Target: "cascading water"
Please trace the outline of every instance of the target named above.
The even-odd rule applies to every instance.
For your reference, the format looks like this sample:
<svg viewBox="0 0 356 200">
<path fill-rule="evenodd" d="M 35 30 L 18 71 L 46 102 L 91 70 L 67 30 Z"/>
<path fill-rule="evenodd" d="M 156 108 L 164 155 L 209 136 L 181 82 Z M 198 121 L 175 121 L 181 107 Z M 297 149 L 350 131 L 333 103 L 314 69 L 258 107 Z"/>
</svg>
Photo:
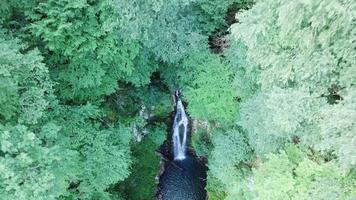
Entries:
<svg viewBox="0 0 356 200">
<path fill-rule="evenodd" d="M 161 168 L 163 172 L 159 177 L 159 181 L 157 193 L 157 200 L 207 200 L 207 194 L 205 189 L 206 183 L 206 174 L 207 168 L 204 162 L 196 156 L 193 149 L 188 150 L 189 141 L 188 122 L 188 118 L 182 102 L 180 98 L 180 92 L 176 90 L 174 97 L 175 115 L 173 120 L 172 135 L 172 142 L 165 142 L 160 148 L 160 154 L 163 162 L 162 162 Z M 173 160 L 169 160 L 171 155 L 169 153 L 173 150 Z"/>
<path fill-rule="evenodd" d="M 175 94 L 175 99 L 176 113 L 174 118 L 173 129 L 173 142 L 174 160 L 184 160 L 186 157 L 187 140 L 188 120 L 187 116 L 185 112 L 184 107 L 181 100 L 179 96 L 179 92 L 177 90 Z"/>
</svg>

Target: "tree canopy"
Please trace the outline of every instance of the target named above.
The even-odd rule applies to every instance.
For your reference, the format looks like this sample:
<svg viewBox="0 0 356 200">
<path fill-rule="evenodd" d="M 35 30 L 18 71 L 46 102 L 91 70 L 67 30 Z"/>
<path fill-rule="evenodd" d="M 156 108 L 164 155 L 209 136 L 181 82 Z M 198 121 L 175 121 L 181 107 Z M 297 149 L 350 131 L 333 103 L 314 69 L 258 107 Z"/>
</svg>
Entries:
<svg viewBox="0 0 356 200">
<path fill-rule="evenodd" d="M 153 153 L 167 138 L 172 108 L 171 96 L 175 90 L 181 90 L 183 100 L 190 118 L 191 128 L 191 147 L 208 160 L 207 191 L 211 200 L 262 199 L 354 199 L 356 195 L 356 125 L 356 2 L 351 0 L 225 0 L 174 0 L 170 1 L 118 0 L 2 0 L 0 4 L 0 199 L 39 200 L 103 199 L 112 200 L 127 200 L 155 199 L 155 177 L 159 169 L 159 158 Z"/>
</svg>

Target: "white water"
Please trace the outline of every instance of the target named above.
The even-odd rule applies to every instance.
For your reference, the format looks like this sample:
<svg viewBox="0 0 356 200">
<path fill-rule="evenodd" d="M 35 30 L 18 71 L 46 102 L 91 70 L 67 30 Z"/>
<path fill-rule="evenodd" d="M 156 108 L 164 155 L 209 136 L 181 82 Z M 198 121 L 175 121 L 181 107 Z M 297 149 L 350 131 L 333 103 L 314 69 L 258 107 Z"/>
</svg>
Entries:
<svg viewBox="0 0 356 200">
<path fill-rule="evenodd" d="M 176 112 L 173 125 L 173 138 L 174 158 L 176 160 L 182 160 L 186 158 L 186 149 L 188 123 L 188 119 L 184 109 L 184 107 L 178 95 L 178 92 L 176 92 Z"/>
</svg>

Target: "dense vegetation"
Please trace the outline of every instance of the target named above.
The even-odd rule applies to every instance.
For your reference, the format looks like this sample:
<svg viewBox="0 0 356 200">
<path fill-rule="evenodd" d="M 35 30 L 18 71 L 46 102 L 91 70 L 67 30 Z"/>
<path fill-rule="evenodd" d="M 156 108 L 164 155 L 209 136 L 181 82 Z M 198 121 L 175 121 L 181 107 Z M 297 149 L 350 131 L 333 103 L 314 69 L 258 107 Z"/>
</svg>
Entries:
<svg viewBox="0 0 356 200">
<path fill-rule="evenodd" d="M 139 200 L 154 199 L 159 160 L 153 152 L 165 139 L 168 119 L 172 110 L 170 95 L 175 89 L 182 89 L 193 128 L 192 143 L 198 155 L 208 157 L 208 190 L 210 200 L 263 199 L 352 199 L 356 197 L 356 11 L 356 2 L 351 0 L 182 0 L 160 1 L 126 0 L 2 0 L 0 4 L 0 199 L 10 200 L 128 199 Z"/>
</svg>

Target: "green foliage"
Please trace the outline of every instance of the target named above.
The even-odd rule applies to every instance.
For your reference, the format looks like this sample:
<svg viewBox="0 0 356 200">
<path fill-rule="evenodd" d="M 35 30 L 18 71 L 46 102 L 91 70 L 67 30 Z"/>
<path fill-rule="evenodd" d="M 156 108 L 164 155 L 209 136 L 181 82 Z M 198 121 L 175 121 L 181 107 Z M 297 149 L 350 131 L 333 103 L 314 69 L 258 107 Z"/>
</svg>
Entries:
<svg viewBox="0 0 356 200">
<path fill-rule="evenodd" d="M 1 93 L 0 149 L 0 177 L 1 181 L 0 188 L 1 197 L 8 199 L 55 199 L 59 197 L 74 197 L 86 199 L 97 197 L 110 197 L 105 191 L 110 185 L 122 180 L 128 176 L 130 163 L 130 151 L 129 146 L 131 129 L 122 125 L 116 126 L 108 124 L 108 128 L 104 128 L 99 121 L 105 114 L 96 106 L 91 105 L 77 106 L 64 106 L 58 105 L 52 89 L 53 84 L 49 77 L 49 72 L 37 50 L 27 50 L 25 45 L 20 45 L 20 41 L 12 38 L 2 31 L 0 42 L 1 49 L 0 60 L 1 73 L 0 80 L 2 84 Z"/>
<path fill-rule="evenodd" d="M 191 54 L 205 44 L 208 38 L 213 31 L 223 28 L 226 24 L 225 16 L 229 7 L 245 8 L 251 1 L 247 0 L 211 1 L 202 0 L 194 1 L 189 0 L 181 1 L 174 0 L 166 2 L 162 1 L 145 1 L 141 0 L 127 1 L 114 0 L 114 4 L 119 13 L 117 19 L 113 24 L 117 28 L 120 35 L 127 40 L 134 39 L 140 40 L 144 47 L 149 49 L 156 57 L 165 62 L 172 63 L 177 63 Z"/>
<path fill-rule="evenodd" d="M 309 1 L 266 0 L 257 2 L 252 8 L 237 15 L 238 23 L 231 26 L 230 47 L 225 53 L 235 76 L 234 85 L 240 101 L 240 108 L 236 122 L 246 133 L 249 145 L 257 156 L 251 163 L 254 173 L 242 175 L 234 180 L 229 179 L 233 172 L 220 170 L 226 180 L 222 179 L 220 183 L 210 168 L 208 180 L 208 190 L 215 199 L 350 199 L 355 196 L 355 184 L 351 181 L 355 163 L 354 151 L 355 147 L 354 125 L 355 95 L 355 50 L 355 15 L 351 14 L 356 6 L 354 1 L 319 0 Z M 227 164 L 214 161 L 218 159 L 211 154 L 209 162 L 214 163 L 221 168 Z M 282 151 L 286 143 L 299 143 L 299 148 L 289 147 Z"/>
<path fill-rule="evenodd" d="M 144 87 L 139 88 L 141 89 L 136 90 L 134 95 L 136 100 L 140 100 L 141 105 L 142 106 L 140 110 L 145 109 L 145 112 L 149 115 L 145 117 L 147 118 L 151 118 L 153 120 L 165 118 L 168 116 L 171 111 L 172 107 L 171 100 L 171 95 L 167 94 L 167 90 L 165 88 L 161 88 L 161 82 L 155 82 L 154 79 L 150 86 Z"/>
<path fill-rule="evenodd" d="M 291 146 L 278 154 L 268 154 L 268 160 L 253 170 L 254 175 L 252 179 L 252 184 L 250 187 L 251 192 L 253 191 L 254 199 L 347 199 L 354 195 L 346 190 L 347 186 L 343 184 L 343 178 L 347 176 L 347 174 L 341 174 L 336 166 L 332 163 L 325 163 L 319 160 L 315 160 L 308 158 L 306 154 L 295 147 Z"/>
<path fill-rule="evenodd" d="M 288 156 L 284 153 L 278 155 L 272 155 L 268 157 L 268 162 L 264 163 L 258 170 L 259 171 L 254 171 L 255 176 L 254 179 L 255 180 L 254 187 L 256 191 L 254 196 L 258 199 L 290 199 L 288 192 L 292 190 L 295 183 L 292 172 L 293 164 L 288 160 Z"/>
<path fill-rule="evenodd" d="M 191 77 L 191 80 L 185 80 L 187 83 L 185 96 L 189 103 L 188 110 L 192 117 L 196 118 L 220 121 L 228 124 L 233 119 L 235 111 L 236 105 L 234 101 L 234 97 L 233 88 L 230 79 L 231 73 L 228 67 L 221 63 L 218 57 L 200 54 L 200 55 L 196 57 L 194 56 L 190 58 L 183 63 L 183 68 L 187 70 L 192 66 L 195 66 L 195 76 Z M 178 74 L 184 79 L 184 71 Z"/>
<path fill-rule="evenodd" d="M 285 142 L 292 141 L 293 138 L 326 154 L 332 152 L 337 155 L 341 165 L 347 168 L 354 166 L 354 159 L 349 152 L 356 147 L 351 141 L 353 137 L 348 131 L 352 130 L 350 122 L 342 122 L 341 112 L 346 115 L 354 116 L 350 109 L 355 104 L 351 101 L 355 87 L 355 79 L 348 74 L 355 69 L 354 59 L 356 55 L 351 44 L 354 39 L 354 30 L 351 22 L 355 17 L 348 14 L 356 4 L 351 1 L 339 2 L 334 0 L 324 1 L 280 1 L 260 1 L 251 9 L 236 16 L 240 22 L 231 27 L 231 39 L 234 44 L 227 54 L 230 62 L 236 70 L 236 77 L 242 80 L 236 80 L 238 91 L 250 88 L 250 92 L 241 92 L 242 101 L 240 114 L 238 122 L 248 133 L 250 142 L 258 155 L 277 151 Z M 329 135 L 335 135 L 332 140 Z M 242 52 L 240 56 L 235 55 Z"/>
<path fill-rule="evenodd" d="M 231 67 L 234 74 L 234 78 L 233 83 L 237 96 L 240 101 L 243 101 L 250 97 L 258 90 L 258 86 L 256 83 L 257 74 L 258 74 L 257 70 L 249 68 L 251 64 L 248 60 L 247 54 L 248 50 L 245 44 L 239 40 L 235 41 L 230 37 L 230 46 L 225 53 L 228 63 Z"/>
<path fill-rule="evenodd" d="M 116 8 L 120 13 L 114 26 L 118 26 L 118 32 L 126 39 L 137 39 L 157 57 L 164 62 L 175 63 L 187 56 L 195 49 L 200 47 L 203 44 L 206 37 L 200 33 L 197 17 L 193 15 L 190 4 L 194 1 L 189 0 L 179 1 L 175 0 L 171 1 L 146 1 L 142 0 L 124 1 L 114 0 Z"/>
<path fill-rule="evenodd" d="M 1 127 L 0 134 L 0 145 L 3 156 L 0 156 L 0 196 L 4 199 L 36 200 L 39 199 L 55 199 L 61 195 L 67 195 L 68 181 L 74 177 L 79 168 L 75 165 L 78 158 L 78 153 L 69 149 L 64 149 L 59 146 L 43 146 L 40 139 L 24 125 L 18 125 L 13 127 Z"/>
<path fill-rule="evenodd" d="M 246 137 L 243 132 L 241 132 L 235 129 L 232 129 L 225 132 L 216 132 L 212 138 L 212 142 L 214 147 L 209 157 L 208 187 L 207 185 L 210 196 L 213 196 L 213 199 L 223 199 L 224 197 L 234 195 L 230 192 L 231 188 L 239 187 L 235 183 L 242 180 L 244 174 L 247 172 L 243 166 L 243 164 L 248 162 L 251 158 L 251 150 L 248 145 Z"/>
<path fill-rule="evenodd" d="M 131 83 L 135 86 L 137 87 L 144 86 L 148 85 L 151 81 L 151 77 L 152 73 L 156 71 L 158 69 L 159 65 L 155 57 L 146 49 L 141 49 L 139 55 L 135 58 L 134 63 L 135 68 L 133 70 L 131 74 L 131 75 L 123 77 L 125 81 Z"/>
<path fill-rule="evenodd" d="M 190 118 L 208 125 L 205 131 L 197 126 L 191 142 L 199 155 L 209 156 L 208 186 L 209 198 L 214 200 L 257 199 L 353 199 L 356 195 L 355 155 L 356 85 L 355 16 L 356 2 L 349 0 L 257 0 L 253 6 L 250 0 L 209 1 L 205 0 L 164 1 L 124 0 L 57 0 L 38 1 L 4 0 L 0 4 L 0 199 L 65 199 L 154 199 L 154 178 L 158 169 L 158 160 L 153 151 L 164 141 L 166 128 L 163 124 L 172 110 L 170 92 L 181 88 Z M 231 34 L 220 38 L 228 48 L 220 56 L 209 52 L 208 42 L 216 33 L 225 33 L 228 26 L 233 20 L 234 11 L 238 11 L 236 23 L 229 28 Z"/>
<path fill-rule="evenodd" d="M 356 167 L 356 157 L 354 153 L 354 149 L 356 148 L 356 144 L 355 142 L 356 136 L 355 134 L 356 128 L 354 123 L 356 119 L 356 90 L 350 90 L 347 94 L 343 95 L 344 100 L 337 104 L 331 105 L 327 105 L 323 106 L 313 120 L 315 125 L 315 129 L 311 129 L 314 133 L 309 135 L 305 135 L 304 139 L 306 140 L 305 144 L 306 143 L 312 146 L 316 149 L 325 152 L 333 152 L 337 157 L 342 168 L 348 170 Z"/>
<path fill-rule="evenodd" d="M 164 76 L 172 87 L 176 87 L 183 86 L 183 97 L 189 102 L 188 107 L 188 111 L 191 117 L 199 119 L 209 120 L 219 122 L 222 124 L 230 124 L 233 122 L 236 111 L 236 103 L 234 99 L 234 91 L 232 81 L 232 73 L 229 67 L 225 65 L 219 57 L 206 51 L 201 52 L 196 52 L 183 61 L 180 69 L 174 69 L 168 68 L 165 72 Z M 173 72 L 170 70 L 177 70 Z"/>
<path fill-rule="evenodd" d="M 248 46 L 248 60 L 254 63 L 246 67 L 256 69 L 261 73 L 256 80 L 263 90 L 271 88 L 275 86 L 283 87 L 301 87 L 318 94 L 324 94 L 332 84 L 339 84 L 338 78 L 343 79 L 341 71 L 346 71 L 353 70 L 355 53 L 352 43 L 355 31 L 353 21 L 354 16 L 350 14 L 355 6 L 354 1 L 346 1 L 343 3 L 334 0 L 322 1 L 290 1 L 281 0 L 277 1 L 260 1 L 250 10 L 242 13 L 237 17 L 241 23 L 238 23 L 232 26 L 232 36 L 237 40 L 241 39 Z M 340 83 L 342 87 L 346 86 L 355 81 L 355 79 L 350 77 L 345 84 Z"/>
<path fill-rule="evenodd" d="M 112 5 L 111 1 L 105 0 L 96 2 L 82 1 L 60 0 L 62 1 L 49 1 L 45 3 L 39 3 L 31 17 L 34 22 L 30 27 L 33 34 L 41 39 L 45 44 L 46 52 L 51 55 L 51 59 L 47 61 L 51 67 L 54 79 L 59 82 L 58 88 L 62 97 L 66 99 L 76 98 L 80 100 L 91 99 L 96 99 L 100 97 L 114 92 L 117 87 L 116 81 L 125 76 L 132 74 L 134 66 L 133 60 L 139 52 L 139 47 L 138 43 L 133 41 L 127 42 L 123 42 L 118 35 L 113 32 L 108 30 L 106 26 L 114 21 L 115 12 Z"/>
<path fill-rule="evenodd" d="M 36 123 L 38 119 L 42 117 L 44 110 L 48 107 L 51 91 L 52 93 L 52 83 L 49 79 L 49 74 L 48 70 L 42 62 L 42 58 L 39 54 L 38 50 L 34 50 L 26 51 L 26 45 L 20 44 L 20 41 L 9 36 L 0 28 L 0 46 L 1 50 L 0 55 L 0 83 L 1 87 L 0 94 L 0 120 L 9 120 L 14 117 L 18 116 L 20 121 L 26 123 Z"/>
<path fill-rule="evenodd" d="M 236 10 L 247 8 L 253 1 L 247 0 L 229 0 L 225 1 L 213 0 L 198 0 L 193 3 L 193 7 L 195 12 L 197 13 L 198 19 L 201 25 L 201 29 L 205 32 L 210 33 L 222 29 L 228 25 L 227 23 L 233 22 L 226 18 L 230 17 L 234 19 L 234 16 L 229 16 L 235 13 L 234 12 L 228 13 L 230 8 L 231 11 Z"/>
<path fill-rule="evenodd" d="M 262 155 L 266 153 L 277 151 L 285 142 L 290 141 L 295 137 L 302 137 L 306 134 L 305 129 L 309 122 L 308 120 L 315 114 L 315 108 L 319 108 L 324 102 L 319 98 L 311 96 L 308 92 L 302 90 L 290 89 L 280 89 L 276 88 L 267 92 L 258 92 L 241 105 L 239 124 L 247 130 L 248 130 L 249 140 L 258 155 Z"/>
<path fill-rule="evenodd" d="M 211 139 L 208 132 L 203 130 L 196 130 L 191 136 L 191 145 L 194 149 L 197 155 L 199 156 L 208 157 L 213 147 Z"/>
<path fill-rule="evenodd" d="M 2 23 L 4 21 L 9 17 L 10 13 L 10 7 L 11 7 L 8 1 L 2 1 L 0 4 L 0 23 Z"/>
<path fill-rule="evenodd" d="M 70 149 L 63 148 L 59 146 L 51 144 L 47 144 L 41 139 L 41 135 L 48 135 L 49 139 L 58 134 L 59 130 L 57 126 L 49 124 L 43 127 L 39 124 L 46 115 L 46 111 L 55 100 L 52 94 L 52 82 L 49 78 L 49 74 L 48 70 L 42 62 L 42 58 L 37 50 L 30 50 L 26 49 L 26 45 L 20 44 L 19 40 L 13 38 L 6 34 L 1 30 L 0 45 L 2 50 L 0 54 L 0 66 L 1 72 L 0 79 L 2 87 L 0 88 L 1 97 L 0 146 L 0 177 L 1 181 L 0 188 L 0 196 L 6 199 L 54 199 L 59 196 L 67 194 L 68 181 L 75 176 L 76 169 L 75 160 L 78 159 L 78 153 Z"/>
<path fill-rule="evenodd" d="M 131 175 L 123 182 L 120 185 L 121 190 L 123 190 L 127 198 L 131 200 L 140 200 L 145 199 L 147 200 L 152 199 L 152 200 L 156 199 L 155 195 L 156 189 L 156 183 L 155 179 L 158 172 L 159 161 L 160 161 L 159 157 L 155 154 L 155 150 L 162 144 L 165 139 L 166 131 L 166 126 L 158 126 L 157 128 L 148 130 L 148 135 L 144 137 L 142 141 L 138 143 L 133 144 L 132 150 L 132 154 L 134 158 L 134 162 L 132 166 Z"/>
<path fill-rule="evenodd" d="M 88 104 L 88 105 L 74 107 L 72 106 L 61 106 L 57 108 L 57 112 L 52 114 L 53 121 L 57 124 L 61 124 L 61 135 L 54 140 L 63 148 L 73 149 L 80 153 L 80 157 L 77 161 L 77 166 L 81 169 L 76 175 L 76 179 L 72 180 L 72 184 L 77 185 L 72 191 L 72 197 L 87 199 L 100 195 L 100 198 L 109 198 L 106 190 L 109 186 L 125 179 L 129 174 L 129 167 L 131 163 L 130 147 L 129 144 L 131 136 L 131 128 L 123 125 L 114 126 L 109 124 L 105 127 L 101 126 L 99 122 L 104 113 L 96 106 Z"/>
<path fill-rule="evenodd" d="M 24 10 L 19 11 L 18 9 L 22 9 L 30 7 L 34 1 L 34 0 L 23 1 L 19 0 L 4 0 L 0 2 L 0 23 L 3 27 L 20 28 L 17 26 L 19 26 L 21 22 L 19 21 L 15 22 L 14 19 L 17 18 L 17 20 L 22 19 L 23 19 L 20 13 L 24 11 Z"/>
</svg>

